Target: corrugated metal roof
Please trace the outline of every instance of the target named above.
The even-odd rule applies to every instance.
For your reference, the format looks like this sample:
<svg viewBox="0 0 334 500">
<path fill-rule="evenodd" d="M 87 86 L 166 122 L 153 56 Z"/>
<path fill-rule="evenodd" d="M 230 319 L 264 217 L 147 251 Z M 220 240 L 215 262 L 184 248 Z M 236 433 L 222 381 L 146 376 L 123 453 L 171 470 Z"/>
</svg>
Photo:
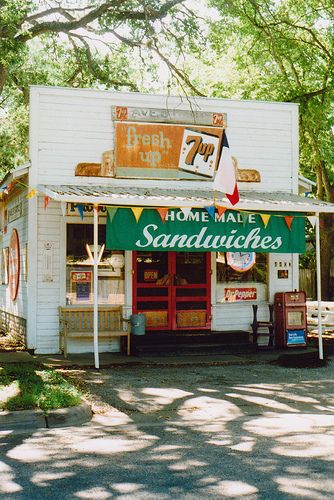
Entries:
<svg viewBox="0 0 334 500">
<path fill-rule="evenodd" d="M 334 204 L 315 199 L 284 192 L 271 192 L 239 191 L 240 197 L 239 203 L 233 207 L 223 193 L 215 192 L 210 189 L 181 189 L 175 188 L 171 189 L 150 187 L 108 186 L 47 185 L 38 185 L 37 190 L 57 201 L 91 204 L 122 206 L 184 207 L 203 207 L 215 204 L 237 209 L 261 211 L 318 212 L 334 213 Z"/>
</svg>

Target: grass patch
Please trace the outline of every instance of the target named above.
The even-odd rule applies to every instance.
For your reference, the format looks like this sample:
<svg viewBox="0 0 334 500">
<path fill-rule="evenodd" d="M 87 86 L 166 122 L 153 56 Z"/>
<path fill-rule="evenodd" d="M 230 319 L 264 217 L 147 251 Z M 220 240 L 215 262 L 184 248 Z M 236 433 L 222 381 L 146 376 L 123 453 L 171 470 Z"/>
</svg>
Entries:
<svg viewBox="0 0 334 500">
<path fill-rule="evenodd" d="M 56 371 L 43 365 L 32 363 L 17 364 L 11 363 L 3 363 L 0 368 L 0 409 L 9 411 L 31 409 L 40 409 L 45 411 L 49 410 L 78 405 L 81 401 L 82 393 L 59 373 Z"/>
</svg>

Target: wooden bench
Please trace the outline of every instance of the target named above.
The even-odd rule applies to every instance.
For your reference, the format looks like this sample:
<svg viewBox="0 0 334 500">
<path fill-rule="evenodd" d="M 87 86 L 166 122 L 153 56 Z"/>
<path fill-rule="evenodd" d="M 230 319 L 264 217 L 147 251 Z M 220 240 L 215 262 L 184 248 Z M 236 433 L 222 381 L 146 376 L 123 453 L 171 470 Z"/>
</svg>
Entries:
<svg viewBox="0 0 334 500">
<path fill-rule="evenodd" d="M 94 338 L 93 313 L 93 308 L 89 307 L 65 306 L 63 307 L 59 306 L 59 318 L 60 328 L 59 337 L 60 351 L 64 353 L 64 357 L 67 358 L 67 349 L 68 339 L 85 338 Z M 100 306 L 98 309 L 98 338 L 127 338 L 127 344 L 126 349 L 127 355 L 130 355 L 130 320 L 123 318 L 122 311 L 122 307 Z M 126 324 L 126 329 L 124 328 Z"/>
<path fill-rule="evenodd" d="M 322 330 L 323 336 L 327 336 L 334 337 L 334 302 L 322 301 L 321 304 L 321 316 Z M 318 301 L 307 301 L 307 322 L 308 336 L 313 337 L 318 337 Z"/>
</svg>

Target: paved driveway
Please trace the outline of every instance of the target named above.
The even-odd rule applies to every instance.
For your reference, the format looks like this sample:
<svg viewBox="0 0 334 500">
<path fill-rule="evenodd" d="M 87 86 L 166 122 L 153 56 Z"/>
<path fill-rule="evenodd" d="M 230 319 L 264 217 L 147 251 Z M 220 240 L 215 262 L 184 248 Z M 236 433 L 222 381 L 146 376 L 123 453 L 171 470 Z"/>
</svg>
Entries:
<svg viewBox="0 0 334 500">
<path fill-rule="evenodd" d="M 209 367 L 184 366 L 180 367 L 122 367 L 98 372 L 82 370 L 76 374 L 86 380 L 96 414 L 91 424 L 76 428 L 56 429 L 16 435 L 6 432 L 2 434 L 2 457 L 0 463 L 0 490 L 5 498 L 61 498 L 188 499 L 217 498 L 278 499 L 292 498 L 325 499 L 334 498 L 333 462 L 334 458 L 334 408 L 333 387 L 334 361 L 326 367 L 318 369 L 289 369 L 265 364 Z"/>
</svg>

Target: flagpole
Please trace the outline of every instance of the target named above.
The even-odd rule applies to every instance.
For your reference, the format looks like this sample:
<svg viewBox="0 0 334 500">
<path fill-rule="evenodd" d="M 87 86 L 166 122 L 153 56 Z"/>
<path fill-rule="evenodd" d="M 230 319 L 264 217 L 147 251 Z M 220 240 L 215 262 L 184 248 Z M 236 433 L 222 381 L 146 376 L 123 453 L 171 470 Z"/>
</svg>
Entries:
<svg viewBox="0 0 334 500">
<path fill-rule="evenodd" d="M 93 258 L 93 320 L 94 347 L 94 354 L 95 368 L 99 370 L 99 360 L 98 337 L 98 206 L 94 204 L 94 223 Z"/>
<path fill-rule="evenodd" d="M 323 360 L 323 349 L 322 328 L 321 305 L 322 298 L 321 293 L 321 264 L 320 241 L 319 217 L 319 212 L 316 212 L 316 224 L 315 228 L 316 236 L 316 263 L 317 285 L 317 290 L 318 312 L 318 341 L 319 359 Z"/>
</svg>

